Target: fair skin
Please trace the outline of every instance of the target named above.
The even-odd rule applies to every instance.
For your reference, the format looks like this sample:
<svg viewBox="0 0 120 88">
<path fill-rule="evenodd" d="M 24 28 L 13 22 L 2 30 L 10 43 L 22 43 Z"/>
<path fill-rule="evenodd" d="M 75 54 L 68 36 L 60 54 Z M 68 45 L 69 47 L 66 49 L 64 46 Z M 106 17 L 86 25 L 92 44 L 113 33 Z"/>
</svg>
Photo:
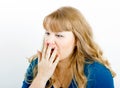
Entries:
<svg viewBox="0 0 120 88">
<path fill-rule="evenodd" d="M 44 41 L 44 45 L 43 52 L 38 51 L 38 57 L 39 61 L 38 66 L 38 73 L 36 77 L 33 81 L 30 87 L 31 88 L 45 88 L 45 85 L 47 81 L 52 76 L 55 71 L 56 67 L 62 72 L 58 72 L 61 73 L 62 73 L 63 70 L 66 65 L 67 67 L 66 62 L 68 62 L 68 57 L 72 54 L 75 44 L 75 39 L 73 33 L 71 31 L 55 32 L 47 31 L 45 32 Z"/>
</svg>

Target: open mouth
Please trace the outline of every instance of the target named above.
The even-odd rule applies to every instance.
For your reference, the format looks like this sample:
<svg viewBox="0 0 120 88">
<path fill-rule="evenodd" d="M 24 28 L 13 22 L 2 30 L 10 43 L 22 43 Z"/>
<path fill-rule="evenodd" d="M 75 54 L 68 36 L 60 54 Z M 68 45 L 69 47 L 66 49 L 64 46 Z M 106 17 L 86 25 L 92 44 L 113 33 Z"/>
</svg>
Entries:
<svg viewBox="0 0 120 88">
<path fill-rule="evenodd" d="M 51 56 L 55 48 L 52 48 L 51 51 L 50 55 L 51 53 Z"/>
</svg>

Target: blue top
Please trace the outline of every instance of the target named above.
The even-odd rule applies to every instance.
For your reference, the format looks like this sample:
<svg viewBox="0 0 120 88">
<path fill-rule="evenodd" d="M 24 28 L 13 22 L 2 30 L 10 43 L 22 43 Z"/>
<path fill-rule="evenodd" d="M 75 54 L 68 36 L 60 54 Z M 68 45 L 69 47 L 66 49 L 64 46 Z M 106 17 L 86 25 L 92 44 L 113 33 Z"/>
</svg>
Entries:
<svg viewBox="0 0 120 88">
<path fill-rule="evenodd" d="M 103 65 L 98 62 L 94 61 L 96 62 L 94 62 L 91 64 L 85 64 L 84 71 L 84 72 L 87 78 L 87 87 L 85 88 L 114 88 L 113 78 L 110 71 Z M 23 88 L 29 88 L 29 87 L 31 83 L 30 79 L 31 81 L 33 78 L 33 71 L 34 67 L 38 64 L 38 60 L 37 62 L 38 59 L 36 59 L 32 61 L 29 66 L 26 72 L 26 76 L 23 82 L 22 87 Z M 78 88 L 77 85 L 76 81 L 74 80 L 72 80 L 70 84 L 69 88 Z M 54 88 L 53 86 L 50 88 Z"/>
</svg>

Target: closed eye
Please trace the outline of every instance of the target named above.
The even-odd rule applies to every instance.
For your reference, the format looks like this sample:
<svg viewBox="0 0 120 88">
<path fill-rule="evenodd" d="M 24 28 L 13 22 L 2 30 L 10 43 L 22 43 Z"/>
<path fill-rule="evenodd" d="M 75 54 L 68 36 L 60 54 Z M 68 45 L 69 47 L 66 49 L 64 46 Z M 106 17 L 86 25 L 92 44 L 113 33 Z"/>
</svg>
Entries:
<svg viewBox="0 0 120 88">
<path fill-rule="evenodd" d="M 55 35 L 58 37 L 65 37 L 63 35 L 57 34 Z"/>
</svg>

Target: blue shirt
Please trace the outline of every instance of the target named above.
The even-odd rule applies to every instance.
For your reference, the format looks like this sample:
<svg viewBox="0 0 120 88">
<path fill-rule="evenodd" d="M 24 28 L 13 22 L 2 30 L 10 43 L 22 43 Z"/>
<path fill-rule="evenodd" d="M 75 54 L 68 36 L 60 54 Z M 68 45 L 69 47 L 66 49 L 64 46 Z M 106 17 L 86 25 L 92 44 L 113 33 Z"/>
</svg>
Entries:
<svg viewBox="0 0 120 88">
<path fill-rule="evenodd" d="M 98 62 L 94 61 L 96 62 L 94 62 L 90 64 L 87 63 L 86 65 L 85 63 L 84 72 L 87 78 L 87 84 L 86 88 L 114 88 L 114 85 L 113 78 L 110 71 L 103 65 Z M 38 59 L 36 59 L 32 61 L 27 69 L 26 74 L 26 76 L 23 82 L 22 87 L 23 88 L 29 88 L 29 87 L 31 83 L 30 79 L 31 81 L 33 78 L 33 71 L 34 67 L 38 64 L 38 60 L 37 62 Z M 77 85 L 76 81 L 72 79 L 71 84 L 70 82 L 69 88 L 78 88 Z M 54 88 L 53 86 L 50 88 Z"/>
</svg>

